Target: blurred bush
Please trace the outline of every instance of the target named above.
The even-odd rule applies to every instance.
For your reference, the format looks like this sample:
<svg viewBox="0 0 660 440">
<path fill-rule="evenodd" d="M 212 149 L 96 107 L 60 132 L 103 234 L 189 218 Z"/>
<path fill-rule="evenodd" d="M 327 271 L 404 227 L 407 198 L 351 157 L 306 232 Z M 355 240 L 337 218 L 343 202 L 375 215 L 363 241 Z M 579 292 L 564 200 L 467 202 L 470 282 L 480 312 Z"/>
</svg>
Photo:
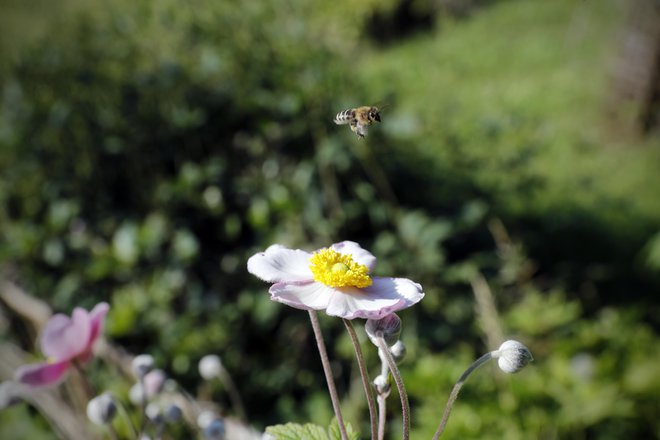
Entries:
<svg viewBox="0 0 660 440">
<path fill-rule="evenodd" d="M 112 2 L 104 10 L 82 15 L 71 28 L 61 29 L 23 53 L 3 75 L 0 151 L 0 255 L 5 273 L 61 311 L 109 299 L 108 337 L 135 353 L 147 351 L 186 386 L 197 386 L 196 361 L 206 354 L 217 352 L 240 385 L 251 422 L 258 426 L 288 421 L 311 421 L 327 425 L 330 409 L 305 314 L 268 301 L 267 286 L 245 273 L 246 258 L 273 243 L 312 249 L 345 239 L 357 240 L 379 258 L 378 274 L 404 276 L 423 283 L 427 296 L 420 306 L 402 314 L 411 359 L 403 368 L 409 383 L 419 438 L 432 435 L 451 385 L 473 358 L 490 348 L 482 324 L 495 321 L 502 335 L 518 335 L 533 351 L 537 362 L 511 381 L 483 373 L 466 387 L 450 423 L 451 436 L 487 438 L 615 438 L 658 434 L 652 403 L 660 382 L 652 373 L 658 357 L 655 321 L 634 292 L 621 296 L 620 286 L 630 283 L 640 289 L 659 286 L 650 265 L 639 278 L 627 259 L 648 237 L 649 226 L 630 248 L 616 238 L 606 247 L 596 246 L 617 231 L 593 228 L 592 219 L 568 208 L 561 221 L 593 233 L 583 255 L 555 253 L 565 240 L 577 240 L 573 228 L 553 228 L 554 211 L 521 212 L 518 198 L 539 183 L 523 158 L 535 150 L 522 133 L 523 156 L 494 158 L 492 163 L 458 153 L 465 143 L 516 142 L 517 121 L 504 119 L 471 132 L 458 117 L 444 139 L 421 139 L 413 119 L 393 116 L 393 136 L 382 126 L 375 127 L 366 141 L 357 140 L 348 129 L 332 125 L 332 116 L 342 108 L 378 100 L 368 95 L 354 67 L 374 2 L 366 2 L 351 15 L 352 2 L 213 2 Z M 585 262 L 621 249 L 627 252 L 607 266 L 610 276 L 603 299 L 594 298 L 581 282 Z M 344 391 L 351 388 L 354 367 L 340 323 L 323 320 Z M 475 305 L 472 286 L 483 273 L 503 315 L 485 318 Z M 346 400 L 354 426 L 364 422 L 364 398 L 351 394 Z M 501 178 L 465 171 L 474 167 L 496 168 Z M 526 242 L 507 238 L 498 217 Z M 418 146 L 442 142 L 445 154 Z M 18 322 L 9 331 L 21 336 Z M 228 404 L 219 389 L 215 397 Z M 535 249 L 530 260 L 526 245 Z"/>
</svg>

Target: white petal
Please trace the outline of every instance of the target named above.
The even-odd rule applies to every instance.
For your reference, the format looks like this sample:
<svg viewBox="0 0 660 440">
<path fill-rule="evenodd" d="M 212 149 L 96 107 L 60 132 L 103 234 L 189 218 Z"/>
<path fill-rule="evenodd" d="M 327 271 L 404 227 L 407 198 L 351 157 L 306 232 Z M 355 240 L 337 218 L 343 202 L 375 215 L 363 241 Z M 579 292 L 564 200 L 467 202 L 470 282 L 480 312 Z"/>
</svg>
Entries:
<svg viewBox="0 0 660 440">
<path fill-rule="evenodd" d="M 402 308 L 410 307 L 420 301 L 425 295 L 422 286 L 409 279 L 403 278 L 377 277 L 372 277 L 373 283 L 372 285 L 362 290 L 367 292 L 371 295 L 377 295 L 388 296 L 394 294 L 406 302 Z"/>
<path fill-rule="evenodd" d="M 398 278 L 382 278 L 374 277 L 372 286 L 362 289 L 353 288 L 338 289 L 337 294 L 333 295 L 326 311 L 327 315 L 337 316 L 347 319 L 361 318 L 368 319 L 379 319 L 389 314 L 411 306 L 420 301 L 424 296 L 421 286 L 408 279 Z"/>
<path fill-rule="evenodd" d="M 288 305 L 297 308 L 305 310 L 321 310 L 326 308 L 331 298 L 336 294 L 336 290 L 317 282 L 294 283 L 278 283 L 273 285 L 270 289 L 271 299 Z"/>
<path fill-rule="evenodd" d="M 398 309 L 400 301 L 398 298 L 381 298 L 371 297 L 361 292 L 357 289 L 342 289 L 343 292 L 334 296 L 326 309 L 326 313 L 331 316 L 336 316 L 347 319 L 361 318 L 368 319 L 379 319 Z"/>
<path fill-rule="evenodd" d="M 280 245 L 272 245 L 263 252 L 257 253 L 248 259 L 247 267 L 249 272 L 267 282 L 302 281 L 309 281 L 313 279 L 313 275 L 309 267 L 309 259 L 312 255 L 305 251 L 288 249 Z"/>
<path fill-rule="evenodd" d="M 332 249 L 342 254 L 350 255 L 354 261 L 367 267 L 370 272 L 374 269 L 376 262 L 376 257 L 368 251 L 362 248 L 358 243 L 351 241 L 344 241 L 342 242 L 333 244 Z"/>
</svg>

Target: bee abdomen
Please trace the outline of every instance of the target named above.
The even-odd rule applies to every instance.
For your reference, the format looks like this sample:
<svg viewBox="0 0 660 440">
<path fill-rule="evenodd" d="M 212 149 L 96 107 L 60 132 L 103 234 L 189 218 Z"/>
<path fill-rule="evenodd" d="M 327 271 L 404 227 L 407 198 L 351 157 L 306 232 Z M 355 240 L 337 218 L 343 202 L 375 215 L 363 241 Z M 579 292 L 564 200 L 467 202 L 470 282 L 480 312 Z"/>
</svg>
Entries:
<svg viewBox="0 0 660 440">
<path fill-rule="evenodd" d="M 348 109 L 338 113 L 335 117 L 334 122 L 339 125 L 348 123 L 355 119 L 355 109 Z"/>
</svg>

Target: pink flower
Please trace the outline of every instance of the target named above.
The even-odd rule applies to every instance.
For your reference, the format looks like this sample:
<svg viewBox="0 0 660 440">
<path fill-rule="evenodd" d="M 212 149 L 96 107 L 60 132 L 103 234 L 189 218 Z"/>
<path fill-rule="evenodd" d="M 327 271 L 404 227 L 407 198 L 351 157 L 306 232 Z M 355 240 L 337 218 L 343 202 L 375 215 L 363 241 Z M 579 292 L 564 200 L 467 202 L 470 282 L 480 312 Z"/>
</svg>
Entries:
<svg viewBox="0 0 660 440">
<path fill-rule="evenodd" d="M 353 241 L 344 241 L 312 253 L 284 248 L 280 245 L 270 246 L 266 251 L 254 255 L 248 260 L 247 267 L 249 272 L 265 281 L 274 283 L 269 290 L 273 300 L 304 310 L 325 310 L 328 315 L 351 319 L 357 318 L 378 319 L 397 311 L 414 305 L 423 298 L 424 294 L 420 285 L 408 279 L 403 278 L 373 277 L 369 275 L 376 263 L 376 257 Z"/>
<path fill-rule="evenodd" d="M 54 314 L 46 324 L 41 340 L 41 350 L 50 360 L 46 363 L 25 365 L 19 368 L 15 375 L 17 381 L 34 387 L 45 386 L 55 384 L 60 381 L 71 367 L 76 363 L 84 364 L 91 358 L 93 346 L 100 334 L 104 318 L 109 308 L 107 303 L 102 302 L 96 305 L 90 312 L 78 307 L 74 309 L 71 318 L 63 314 Z"/>
</svg>

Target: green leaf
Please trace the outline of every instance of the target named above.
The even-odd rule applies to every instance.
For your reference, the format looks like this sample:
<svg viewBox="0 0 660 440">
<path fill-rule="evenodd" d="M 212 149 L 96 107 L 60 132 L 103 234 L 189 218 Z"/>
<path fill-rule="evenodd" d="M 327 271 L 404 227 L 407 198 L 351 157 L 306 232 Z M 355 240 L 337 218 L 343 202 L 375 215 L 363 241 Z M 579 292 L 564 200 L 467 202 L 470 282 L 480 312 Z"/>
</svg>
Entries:
<svg viewBox="0 0 660 440">
<path fill-rule="evenodd" d="M 277 440 L 340 440 L 341 436 L 337 422 L 333 420 L 328 429 L 312 424 L 300 425 L 302 424 L 289 423 L 282 425 L 271 426 L 266 428 L 266 432 L 271 435 Z M 349 440 L 359 440 L 359 433 L 353 430 L 350 424 L 346 424 L 346 428 Z"/>
<path fill-rule="evenodd" d="M 330 440 L 341 440 L 341 435 L 337 421 L 334 418 L 328 429 Z M 360 437 L 358 432 L 353 430 L 352 426 L 347 422 L 346 427 L 347 435 L 349 440 L 359 440 Z"/>
<path fill-rule="evenodd" d="M 277 440 L 331 440 L 324 427 L 312 424 L 307 424 L 303 425 L 291 423 L 288 423 L 283 425 L 277 425 L 266 428 L 266 432 L 271 435 Z"/>
</svg>

